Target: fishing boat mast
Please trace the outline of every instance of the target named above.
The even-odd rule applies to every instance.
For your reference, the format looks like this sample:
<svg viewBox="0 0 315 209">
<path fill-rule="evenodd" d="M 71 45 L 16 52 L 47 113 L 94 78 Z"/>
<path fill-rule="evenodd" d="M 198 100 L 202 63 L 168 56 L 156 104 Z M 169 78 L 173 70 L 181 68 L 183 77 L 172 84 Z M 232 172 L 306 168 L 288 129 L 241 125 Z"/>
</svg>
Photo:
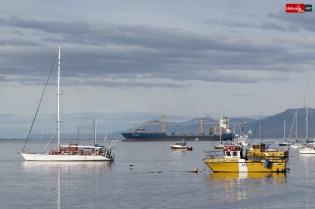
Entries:
<svg viewBox="0 0 315 209">
<path fill-rule="evenodd" d="M 58 82 L 57 87 L 57 133 L 58 137 L 57 148 L 58 153 L 60 150 L 60 121 L 61 123 L 60 118 L 60 71 L 61 59 L 60 61 L 61 55 L 61 46 L 58 46 L 58 73 L 57 84 Z"/>
<path fill-rule="evenodd" d="M 95 120 L 94 127 L 94 146 L 96 143 L 96 134 L 97 124 L 97 120 Z"/>
</svg>

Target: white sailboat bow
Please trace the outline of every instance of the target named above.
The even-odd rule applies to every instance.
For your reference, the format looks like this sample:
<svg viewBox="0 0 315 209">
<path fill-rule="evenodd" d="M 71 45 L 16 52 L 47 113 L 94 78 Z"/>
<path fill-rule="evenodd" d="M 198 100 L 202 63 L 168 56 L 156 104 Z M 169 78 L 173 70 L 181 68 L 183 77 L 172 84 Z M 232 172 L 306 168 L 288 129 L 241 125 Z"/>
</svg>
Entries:
<svg viewBox="0 0 315 209">
<path fill-rule="evenodd" d="M 22 151 L 20 153 L 26 161 L 114 161 L 114 156 L 112 150 L 116 147 L 116 143 L 113 143 L 109 146 L 101 146 L 96 143 L 96 130 L 95 131 L 94 140 L 94 144 L 90 145 L 79 145 L 78 142 L 72 143 L 68 145 L 60 145 L 60 122 L 61 124 L 60 115 L 60 71 L 61 63 L 60 59 L 61 51 L 61 46 L 58 46 L 58 70 L 57 93 L 57 141 L 57 147 L 56 151 L 51 149 L 48 153 L 40 152 L 41 153 L 33 152 L 28 152 Z M 96 124 L 94 128 L 96 129 Z"/>
</svg>

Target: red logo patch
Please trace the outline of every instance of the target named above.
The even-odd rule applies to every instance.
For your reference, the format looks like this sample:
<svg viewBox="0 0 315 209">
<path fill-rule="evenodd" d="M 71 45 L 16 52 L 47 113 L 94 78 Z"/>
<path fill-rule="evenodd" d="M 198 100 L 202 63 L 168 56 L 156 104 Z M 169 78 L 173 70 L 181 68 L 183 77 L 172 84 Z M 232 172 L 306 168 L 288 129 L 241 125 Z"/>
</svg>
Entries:
<svg viewBox="0 0 315 209">
<path fill-rule="evenodd" d="M 305 11 L 305 5 L 303 4 L 286 4 L 286 8 L 285 9 L 287 13 L 304 13 Z"/>
</svg>

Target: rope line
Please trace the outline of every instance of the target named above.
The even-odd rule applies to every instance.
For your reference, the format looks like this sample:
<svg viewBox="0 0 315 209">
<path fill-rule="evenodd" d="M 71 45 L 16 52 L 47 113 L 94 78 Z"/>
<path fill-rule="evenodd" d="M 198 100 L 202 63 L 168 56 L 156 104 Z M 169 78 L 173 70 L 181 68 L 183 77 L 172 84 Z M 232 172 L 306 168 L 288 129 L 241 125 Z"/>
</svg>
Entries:
<svg viewBox="0 0 315 209">
<path fill-rule="evenodd" d="M 24 150 L 29 138 L 34 124 L 39 110 L 44 94 L 49 80 L 52 70 L 54 66 L 55 61 L 58 53 L 56 53 L 56 55 L 54 59 L 54 61 L 51 68 L 49 75 L 47 79 L 46 84 L 41 97 L 39 104 L 37 108 L 36 113 L 35 115 L 30 129 L 25 143 L 23 148 L 22 151 L 24 151 Z"/>
</svg>

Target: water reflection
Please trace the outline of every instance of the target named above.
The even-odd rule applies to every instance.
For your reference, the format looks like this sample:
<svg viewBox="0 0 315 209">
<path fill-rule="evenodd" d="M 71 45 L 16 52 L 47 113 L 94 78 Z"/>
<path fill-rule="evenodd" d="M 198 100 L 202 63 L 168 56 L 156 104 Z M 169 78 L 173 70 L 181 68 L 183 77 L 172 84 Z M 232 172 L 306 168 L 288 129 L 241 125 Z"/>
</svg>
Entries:
<svg viewBox="0 0 315 209">
<path fill-rule="evenodd" d="M 308 181 L 313 179 L 308 177 L 312 177 L 314 172 L 313 166 L 315 162 L 315 155 L 313 154 L 300 154 L 299 159 L 299 163 L 298 168 L 299 166 L 298 174 L 299 172 L 300 176 L 306 176 L 307 178 L 307 182 L 310 182 Z"/>
<path fill-rule="evenodd" d="M 210 181 L 215 180 L 225 180 L 238 179 L 255 178 L 264 178 L 268 177 L 273 178 L 286 178 L 286 173 L 277 173 L 273 172 L 275 173 L 212 173 L 208 176 Z"/>
<path fill-rule="evenodd" d="M 267 186 L 286 187 L 286 173 L 212 173 L 207 176 L 207 180 L 210 184 L 210 188 L 218 191 L 211 193 L 211 199 L 222 201 L 231 202 L 244 199 L 249 198 L 249 196 L 259 196 L 263 195 L 263 191 Z"/>
<path fill-rule="evenodd" d="M 88 186 L 92 186 L 97 194 L 102 189 L 97 186 L 102 183 L 103 176 L 111 172 L 113 168 L 113 162 L 36 162 L 26 161 L 21 163 L 21 168 L 25 175 L 33 176 L 38 181 L 38 185 L 42 188 L 49 188 L 49 193 L 47 193 L 51 198 L 55 200 L 55 204 L 58 209 L 63 207 L 68 204 L 68 199 L 72 198 L 76 199 L 78 197 L 72 195 L 76 193 L 84 193 L 89 196 L 89 193 L 84 189 Z M 91 192 L 90 190 L 87 191 Z"/>
<path fill-rule="evenodd" d="M 38 162 L 26 161 L 21 163 L 21 166 L 24 171 L 29 172 L 39 172 L 37 171 L 55 172 L 57 168 L 58 170 L 59 168 L 62 173 L 64 172 L 68 172 L 87 173 L 95 172 L 99 173 L 103 172 L 108 173 L 106 172 L 111 172 L 114 162 Z"/>
<path fill-rule="evenodd" d="M 192 152 L 191 150 L 177 149 L 172 149 L 170 150 L 171 152 L 177 154 L 175 153 L 182 154 L 186 154 Z"/>
</svg>

